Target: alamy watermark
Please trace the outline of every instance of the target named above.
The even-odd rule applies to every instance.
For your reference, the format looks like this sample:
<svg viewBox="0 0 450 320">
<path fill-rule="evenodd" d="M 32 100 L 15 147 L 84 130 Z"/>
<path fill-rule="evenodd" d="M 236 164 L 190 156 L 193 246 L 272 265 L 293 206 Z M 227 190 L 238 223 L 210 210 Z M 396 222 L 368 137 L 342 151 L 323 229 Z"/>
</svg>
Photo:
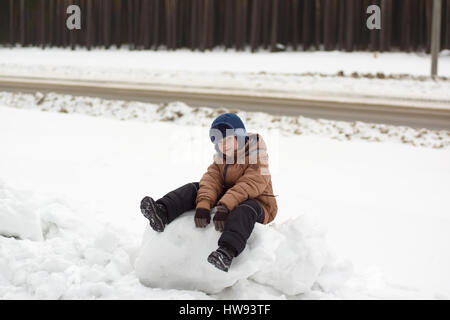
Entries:
<svg viewBox="0 0 450 320">
<path fill-rule="evenodd" d="M 66 13 L 70 15 L 66 18 L 66 27 L 70 30 L 81 30 L 81 8 L 77 5 L 71 5 L 67 7 Z M 366 25 L 369 30 L 381 29 L 381 8 L 377 5 L 371 5 L 367 7 L 366 13 L 371 15 L 366 19 Z"/>
<path fill-rule="evenodd" d="M 194 126 L 187 132 L 182 135 L 177 131 L 172 132 L 165 142 L 178 147 L 171 148 L 169 153 L 168 160 L 174 166 L 189 166 L 193 164 L 207 165 L 211 164 L 211 158 L 217 164 L 242 165 L 253 169 L 260 172 L 261 175 L 268 175 L 279 172 L 280 168 L 280 131 L 275 129 L 267 130 L 258 130 L 259 137 L 259 143 L 255 133 L 247 134 L 249 140 L 245 141 L 245 135 L 235 134 L 237 132 L 226 133 L 226 141 L 234 141 L 230 137 L 235 137 L 236 145 L 224 146 L 222 138 L 222 133 L 213 129 L 210 132 L 218 137 L 216 144 L 212 143 L 208 134 L 205 135 L 205 128 L 200 126 Z M 223 154 L 220 150 L 224 151 L 229 155 Z"/>
<path fill-rule="evenodd" d="M 215 162 L 218 164 L 246 164 L 248 159 L 248 165 L 254 165 L 255 169 L 260 170 L 260 175 L 270 175 L 268 167 L 268 157 L 267 152 L 263 146 L 259 143 L 258 135 L 247 135 L 243 129 L 237 128 L 239 129 L 226 129 L 226 135 L 224 138 L 221 131 L 217 129 L 210 129 L 210 135 L 214 141 L 220 145 L 219 150 L 223 153 L 217 156 Z M 231 148 L 224 143 L 227 137 L 234 137 Z M 248 140 L 248 144 L 246 147 L 246 137 Z"/>
<path fill-rule="evenodd" d="M 81 28 L 81 8 L 77 5 L 71 5 L 67 7 L 66 13 L 71 15 L 67 18 L 66 23 L 66 25 L 69 30 L 75 30 L 73 29 L 80 30 Z"/>
<path fill-rule="evenodd" d="M 370 5 L 369 7 L 368 5 L 366 12 L 367 14 L 371 14 L 368 18 L 366 22 L 366 25 L 369 30 L 377 29 L 381 29 L 381 8 L 377 5 Z"/>
</svg>

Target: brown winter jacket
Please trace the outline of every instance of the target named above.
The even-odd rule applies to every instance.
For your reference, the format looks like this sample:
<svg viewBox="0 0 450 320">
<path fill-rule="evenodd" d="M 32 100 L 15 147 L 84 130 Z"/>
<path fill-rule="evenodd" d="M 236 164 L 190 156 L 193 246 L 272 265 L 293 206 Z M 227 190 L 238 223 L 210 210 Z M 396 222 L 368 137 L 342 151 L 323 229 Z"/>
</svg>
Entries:
<svg viewBox="0 0 450 320">
<path fill-rule="evenodd" d="M 265 214 L 264 224 L 271 222 L 275 218 L 278 209 L 276 199 L 273 191 L 271 177 L 268 167 L 268 157 L 265 143 L 260 134 L 248 133 L 249 138 L 254 137 L 246 142 L 245 147 L 235 151 L 234 156 L 234 162 L 227 165 L 226 157 L 219 152 L 214 155 L 214 162 L 208 167 L 207 171 L 202 177 L 199 183 L 199 188 L 196 199 L 196 208 L 204 208 L 209 210 L 216 205 L 225 205 L 231 211 L 241 203 L 248 199 L 255 199 L 261 204 Z M 244 163 L 238 163 L 238 151 L 241 155 L 241 159 L 245 159 Z M 254 140 L 257 143 L 249 143 Z M 245 150 L 245 158 L 242 154 Z M 224 180 L 224 170 L 226 175 Z"/>
</svg>

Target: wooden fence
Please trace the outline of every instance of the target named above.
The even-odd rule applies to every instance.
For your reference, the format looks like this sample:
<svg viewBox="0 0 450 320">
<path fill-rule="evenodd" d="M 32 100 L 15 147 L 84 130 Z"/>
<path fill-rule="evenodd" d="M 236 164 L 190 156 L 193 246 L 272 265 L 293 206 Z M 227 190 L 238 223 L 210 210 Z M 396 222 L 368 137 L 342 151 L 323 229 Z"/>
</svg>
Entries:
<svg viewBox="0 0 450 320">
<path fill-rule="evenodd" d="M 249 47 L 252 51 L 263 50 L 277 51 L 287 48 L 294 50 L 316 50 L 429 51 L 430 44 L 432 0 L 0 0 L 0 44 L 6 45 L 75 47 L 82 46 L 89 48 L 100 46 L 105 47 L 127 45 L 133 49 L 165 49 L 188 48 L 195 50 L 207 50 L 219 46 L 241 50 Z M 450 49 L 450 0 L 442 0 L 443 6 L 442 15 L 441 48 Z M 69 30 L 66 26 L 66 8 L 73 3 L 81 8 L 81 30 Z M 366 21 L 369 16 L 366 12 L 367 7 L 373 4 L 379 5 L 381 9 L 381 30 L 369 30 L 366 26 Z"/>
</svg>

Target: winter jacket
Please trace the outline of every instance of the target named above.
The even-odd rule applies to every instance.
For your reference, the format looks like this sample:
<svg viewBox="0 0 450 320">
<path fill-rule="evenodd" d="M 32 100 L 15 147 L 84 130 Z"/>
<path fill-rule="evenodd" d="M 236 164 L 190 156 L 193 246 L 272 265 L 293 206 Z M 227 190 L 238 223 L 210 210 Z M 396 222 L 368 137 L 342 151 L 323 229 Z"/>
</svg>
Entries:
<svg viewBox="0 0 450 320">
<path fill-rule="evenodd" d="M 276 199 L 273 191 L 271 177 L 268 167 L 268 157 L 265 142 L 259 134 L 252 133 L 248 133 L 249 138 L 244 147 L 234 152 L 234 162 L 230 163 L 226 160 L 226 156 L 219 152 L 214 155 L 214 162 L 208 167 L 207 171 L 202 177 L 199 183 L 199 188 L 196 199 L 196 208 L 201 208 L 210 209 L 216 205 L 224 205 L 231 211 L 241 203 L 248 199 L 254 199 L 258 201 L 264 210 L 264 224 L 271 222 L 275 218 L 278 209 Z M 239 155 L 240 152 L 240 158 L 245 160 L 238 164 Z M 241 152 L 245 152 L 244 156 Z"/>
</svg>

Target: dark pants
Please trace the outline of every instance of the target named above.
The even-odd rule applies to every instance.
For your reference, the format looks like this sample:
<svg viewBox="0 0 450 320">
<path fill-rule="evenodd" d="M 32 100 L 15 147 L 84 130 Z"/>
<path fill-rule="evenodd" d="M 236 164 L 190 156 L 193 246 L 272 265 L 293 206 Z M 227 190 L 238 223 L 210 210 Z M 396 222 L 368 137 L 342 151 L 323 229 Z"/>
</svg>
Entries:
<svg viewBox="0 0 450 320">
<path fill-rule="evenodd" d="M 218 242 L 218 246 L 225 246 L 229 247 L 235 251 L 237 256 L 244 250 L 247 241 L 253 229 L 256 222 L 263 223 L 264 219 L 264 211 L 260 204 L 255 199 L 248 199 L 240 204 L 233 210 L 229 214 L 225 222 L 224 230 Z M 168 211 L 168 221 L 169 223 L 182 214 L 187 211 L 195 209 L 197 193 L 199 186 L 199 182 L 193 182 L 182 186 L 168 193 L 156 202 L 164 204 Z M 219 196 L 218 200 L 223 196 L 224 192 Z"/>
</svg>

